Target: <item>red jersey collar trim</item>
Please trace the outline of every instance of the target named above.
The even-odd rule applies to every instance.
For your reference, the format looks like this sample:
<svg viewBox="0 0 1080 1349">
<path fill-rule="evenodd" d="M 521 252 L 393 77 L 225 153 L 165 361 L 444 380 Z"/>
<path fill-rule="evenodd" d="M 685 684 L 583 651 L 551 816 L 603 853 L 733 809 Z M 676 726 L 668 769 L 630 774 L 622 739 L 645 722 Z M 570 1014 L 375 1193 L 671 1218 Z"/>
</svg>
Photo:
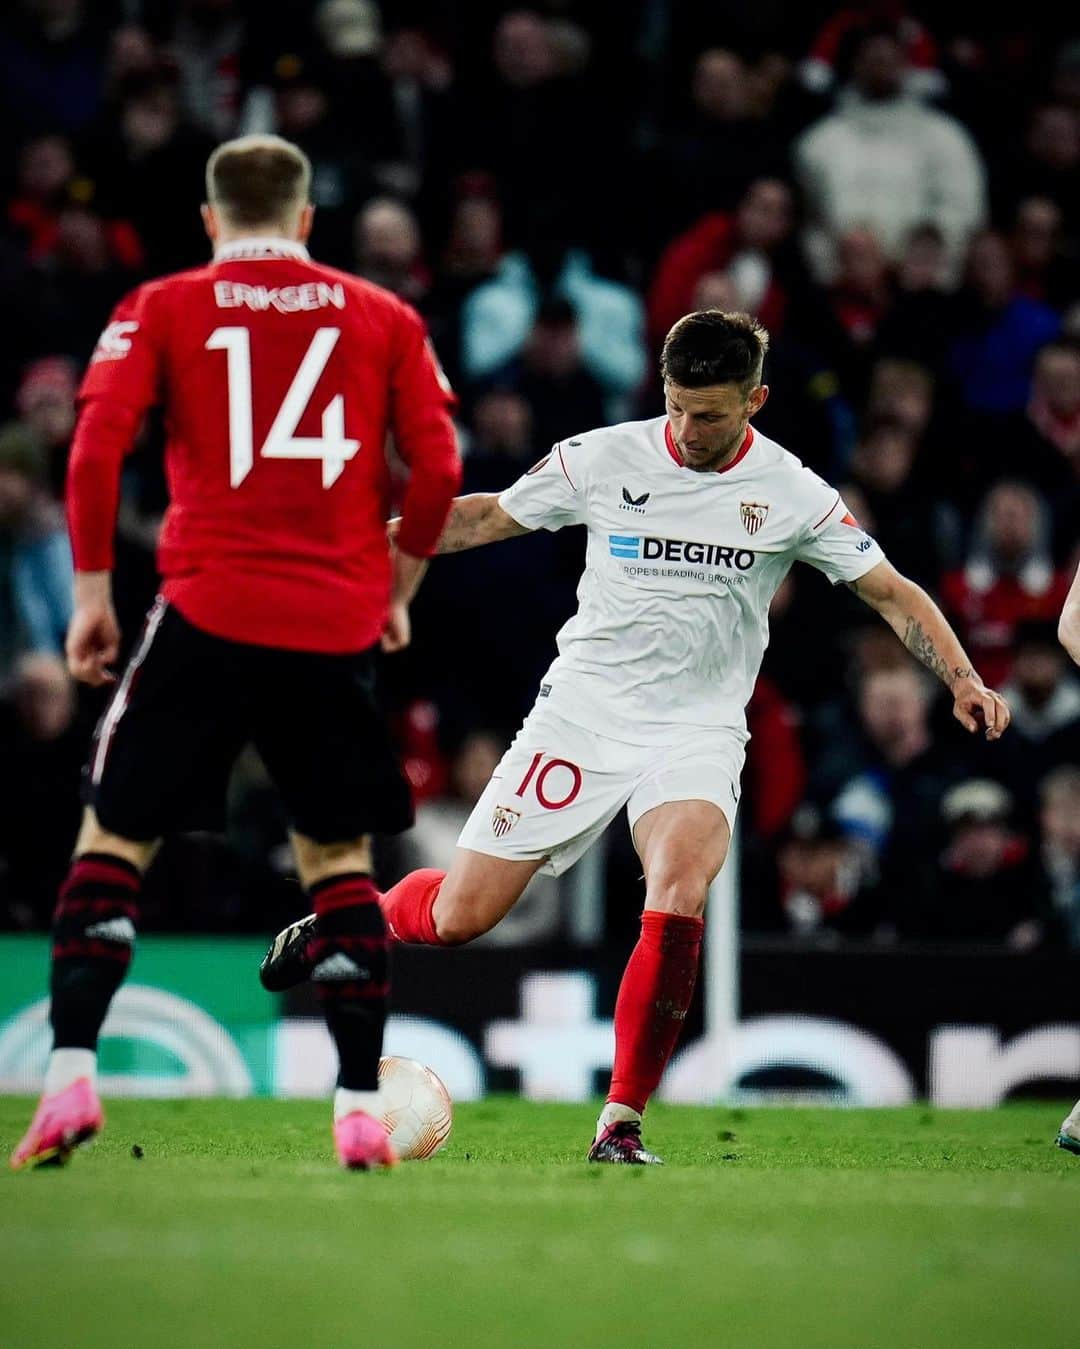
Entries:
<svg viewBox="0 0 1080 1349">
<path fill-rule="evenodd" d="M 754 437 L 754 432 L 752 427 L 748 425 L 744 439 L 737 453 L 729 463 L 714 471 L 718 473 L 725 473 L 736 467 L 743 459 L 749 451 L 753 443 Z M 664 434 L 666 448 L 672 460 L 681 468 L 686 467 L 678 451 L 673 435 L 669 421 L 665 421 Z"/>
<path fill-rule="evenodd" d="M 257 260 L 287 257 L 309 261 L 308 249 L 298 241 L 275 237 L 259 237 L 253 236 L 231 241 L 215 249 L 213 259 L 215 263 L 237 260 Z"/>
</svg>

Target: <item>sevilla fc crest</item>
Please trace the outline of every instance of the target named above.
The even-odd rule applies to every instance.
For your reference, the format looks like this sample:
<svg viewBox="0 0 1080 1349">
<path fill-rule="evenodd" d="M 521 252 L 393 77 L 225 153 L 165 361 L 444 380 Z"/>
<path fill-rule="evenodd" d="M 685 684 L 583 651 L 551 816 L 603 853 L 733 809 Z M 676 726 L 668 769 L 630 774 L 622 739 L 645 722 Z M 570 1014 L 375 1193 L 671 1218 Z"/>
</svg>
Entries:
<svg viewBox="0 0 1080 1349">
<path fill-rule="evenodd" d="M 492 821 L 493 834 L 499 839 L 507 834 L 521 818 L 521 812 L 512 809 L 501 805 L 496 805 L 493 812 Z"/>
<path fill-rule="evenodd" d="M 766 503 L 750 502 L 740 502 L 740 513 L 742 521 L 748 533 L 752 535 L 758 531 L 765 521 L 770 507 Z"/>
</svg>

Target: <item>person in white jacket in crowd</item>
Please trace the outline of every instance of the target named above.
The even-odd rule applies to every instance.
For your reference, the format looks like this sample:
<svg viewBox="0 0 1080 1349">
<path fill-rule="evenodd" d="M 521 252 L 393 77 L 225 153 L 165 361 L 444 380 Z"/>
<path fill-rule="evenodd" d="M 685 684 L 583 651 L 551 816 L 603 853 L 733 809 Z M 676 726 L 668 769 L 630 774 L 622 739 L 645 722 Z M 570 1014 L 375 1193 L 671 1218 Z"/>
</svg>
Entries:
<svg viewBox="0 0 1080 1349">
<path fill-rule="evenodd" d="M 905 60 L 902 45 L 890 32 L 876 28 L 861 35 L 852 53 L 851 82 L 841 91 L 834 110 L 810 126 L 794 145 L 795 170 L 806 199 L 808 221 L 804 245 L 820 282 L 829 282 L 835 266 L 834 240 L 853 227 L 870 227 L 890 256 L 897 259 L 912 229 L 930 222 L 937 226 L 946 241 L 952 281 L 957 279 L 966 241 L 986 217 L 986 171 L 972 138 L 958 122 L 904 92 Z"/>
</svg>

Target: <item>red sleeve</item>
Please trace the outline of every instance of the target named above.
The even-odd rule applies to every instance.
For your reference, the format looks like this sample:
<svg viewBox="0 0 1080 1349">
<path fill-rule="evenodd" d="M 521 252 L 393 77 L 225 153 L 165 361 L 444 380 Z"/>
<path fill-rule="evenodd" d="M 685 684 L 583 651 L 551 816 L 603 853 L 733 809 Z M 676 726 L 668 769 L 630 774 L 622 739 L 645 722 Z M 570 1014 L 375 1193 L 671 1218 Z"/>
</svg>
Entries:
<svg viewBox="0 0 1080 1349">
<path fill-rule="evenodd" d="M 432 556 L 455 494 L 461 485 L 461 466 L 451 412 L 457 402 L 426 336 L 426 329 L 418 314 L 406 307 L 399 325 L 396 359 L 391 373 L 391 427 L 398 452 L 411 471 L 402 506 L 402 523 L 397 546 L 414 557 Z"/>
<path fill-rule="evenodd" d="M 114 561 L 113 547 L 123 459 L 132 448 L 147 409 L 159 400 L 161 352 L 149 313 L 148 288 L 138 288 L 118 304 L 93 353 L 77 398 L 78 418 L 70 456 L 66 490 L 68 522 L 76 571 L 111 571 Z"/>
</svg>

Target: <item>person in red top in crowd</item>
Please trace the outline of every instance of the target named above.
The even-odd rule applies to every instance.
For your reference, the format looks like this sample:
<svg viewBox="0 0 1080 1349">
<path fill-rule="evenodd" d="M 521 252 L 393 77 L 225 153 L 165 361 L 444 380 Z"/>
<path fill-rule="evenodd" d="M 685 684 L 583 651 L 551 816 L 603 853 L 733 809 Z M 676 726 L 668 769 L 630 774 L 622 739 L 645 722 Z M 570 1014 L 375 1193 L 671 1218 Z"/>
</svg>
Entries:
<svg viewBox="0 0 1080 1349">
<path fill-rule="evenodd" d="M 1069 589 L 1067 573 L 1055 568 L 1049 551 L 1047 512 L 1038 494 L 1024 483 L 1004 481 L 993 488 L 985 500 L 976 529 L 975 544 L 965 566 L 942 577 L 941 592 L 944 607 L 954 615 L 972 658 L 996 685 L 1006 682 L 1011 667 L 1014 638 L 1019 624 L 1026 621 L 1057 622 Z"/>
<path fill-rule="evenodd" d="M 132 955 L 141 878 L 164 834 L 191 824 L 192 804 L 224 777 L 246 742 L 258 748 L 289 810 L 298 872 L 320 918 L 314 977 L 340 1061 L 333 1130 L 339 1161 L 352 1169 L 394 1162 L 375 1096 L 388 991 L 385 928 L 371 876 L 370 832 L 403 830 L 411 824 L 411 801 L 374 698 L 374 649 L 398 650 L 410 640 L 408 607 L 461 480 L 449 391 L 416 311 L 377 286 L 312 262 L 303 244 L 311 229 L 310 164 L 298 148 L 276 137 L 250 137 L 220 145 L 209 159 L 204 222 L 215 251 L 211 264 L 142 285 L 119 304 L 98 344 L 82 386 L 68 481 L 69 523 L 76 569 L 76 608 L 66 644 L 71 672 L 92 686 L 110 682 L 121 639 L 110 597 L 121 467 L 149 407 L 164 404 L 169 504 L 159 544 L 162 589 L 96 734 L 87 775 L 87 810 L 54 918 L 51 1015 L 54 1038 L 41 1105 L 11 1161 L 14 1168 L 63 1159 L 104 1124 L 95 1084 L 97 1035 Z M 385 449 L 388 431 L 411 472 L 394 554 L 385 533 L 390 491 Z"/>
<path fill-rule="evenodd" d="M 781 330 L 790 302 L 788 288 L 777 272 L 775 255 L 791 237 L 795 218 L 790 188 L 778 178 L 761 178 L 750 184 L 734 213 L 714 211 L 705 215 L 666 248 L 659 261 L 647 298 L 649 334 L 658 351 L 668 331 L 680 317 L 694 309 L 695 288 L 703 276 L 714 271 L 730 271 L 738 291 L 739 307 L 752 311 L 774 336 Z"/>
</svg>

